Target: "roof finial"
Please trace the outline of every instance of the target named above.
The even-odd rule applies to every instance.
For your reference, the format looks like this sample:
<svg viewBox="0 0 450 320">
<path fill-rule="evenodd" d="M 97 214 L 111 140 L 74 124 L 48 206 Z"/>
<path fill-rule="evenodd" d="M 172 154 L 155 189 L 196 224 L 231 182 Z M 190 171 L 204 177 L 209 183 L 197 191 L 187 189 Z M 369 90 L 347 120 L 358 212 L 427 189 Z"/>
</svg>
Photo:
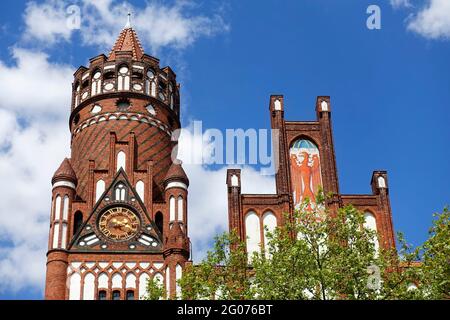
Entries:
<svg viewBox="0 0 450 320">
<path fill-rule="evenodd" d="M 128 13 L 127 22 L 124 28 L 125 29 L 131 28 L 131 13 L 129 10 Z"/>
</svg>

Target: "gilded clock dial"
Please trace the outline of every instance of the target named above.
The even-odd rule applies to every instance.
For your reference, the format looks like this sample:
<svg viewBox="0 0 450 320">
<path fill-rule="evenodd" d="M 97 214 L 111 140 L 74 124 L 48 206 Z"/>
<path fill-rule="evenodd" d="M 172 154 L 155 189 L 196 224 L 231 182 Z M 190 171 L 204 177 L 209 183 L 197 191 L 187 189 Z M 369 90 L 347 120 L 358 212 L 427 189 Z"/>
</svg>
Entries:
<svg viewBox="0 0 450 320">
<path fill-rule="evenodd" d="M 139 229 L 140 221 L 137 215 L 132 211 L 126 208 L 122 207 L 115 207 L 109 209 L 103 213 L 100 217 L 99 222 L 99 230 L 107 237 L 113 240 L 122 241 L 127 240 L 135 236 Z"/>
</svg>

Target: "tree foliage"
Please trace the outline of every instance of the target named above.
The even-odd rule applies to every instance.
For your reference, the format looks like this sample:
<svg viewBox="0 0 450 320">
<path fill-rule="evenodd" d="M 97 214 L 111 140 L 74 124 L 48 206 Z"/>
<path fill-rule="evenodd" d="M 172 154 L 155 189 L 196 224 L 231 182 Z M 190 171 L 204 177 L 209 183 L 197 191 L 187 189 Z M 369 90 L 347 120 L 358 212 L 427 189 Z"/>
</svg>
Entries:
<svg viewBox="0 0 450 320">
<path fill-rule="evenodd" d="M 284 222 L 271 233 L 266 230 L 269 244 L 251 257 L 247 257 L 244 243 L 234 234 L 224 234 L 216 237 L 214 247 L 200 264 L 186 267 L 179 283 L 182 288 L 182 299 L 310 299 L 317 300 L 340 299 L 440 299 L 449 298 L 450 276 L 450 255 L 449 212 L 446 208 L 442 214 L 437 214 L 429 234 L 429 238 L 422 246 L 415 248 L 407 243 L 401 233 L 398 234 L 398 249 L 392 248 L 387 249 L 381 243 L 377 247 L 378 238 L 375 232 L 364 227 L 364 214 L 350 205 L 331 212 L 325 209 L 323 197 L 317 197 L 317 206 L 305 201 L 300 209 L 292 216 L 285 215 Z"/>
</svg>

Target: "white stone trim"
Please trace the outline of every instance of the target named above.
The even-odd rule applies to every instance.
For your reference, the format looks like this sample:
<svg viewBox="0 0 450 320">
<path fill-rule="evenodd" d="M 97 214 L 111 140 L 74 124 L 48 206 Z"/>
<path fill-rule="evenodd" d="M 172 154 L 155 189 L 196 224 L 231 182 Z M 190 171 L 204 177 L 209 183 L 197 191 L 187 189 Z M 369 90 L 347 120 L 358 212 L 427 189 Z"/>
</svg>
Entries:
<svg viewBox="0 0 450 320">
<path fill-rule="evenodd" d="M 76 188 L 75 184 L 69 181 L 65 181 L 66 180 L 62 181 L 58 181 L 56 182 L 52 185 L 52 189 L 58 187 L 62 186 L 64 187 L 68 187 L 74 189 Z"/>
<path fill-rule="evenodd" d="M 174 182 L 169 182 L 166 187 L 165 190 L 167 190 L 171 188 L 181 188 L 187 190 L 188 188 L 186 184 L 182 182 L 176 181 Z"/>
</svg>

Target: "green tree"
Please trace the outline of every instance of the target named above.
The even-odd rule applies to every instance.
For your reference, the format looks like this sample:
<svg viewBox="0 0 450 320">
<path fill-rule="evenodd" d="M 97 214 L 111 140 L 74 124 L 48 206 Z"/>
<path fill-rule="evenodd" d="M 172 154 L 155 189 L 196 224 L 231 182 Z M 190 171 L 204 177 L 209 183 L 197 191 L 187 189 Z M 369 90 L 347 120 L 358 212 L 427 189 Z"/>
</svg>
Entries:
<svg viewBox="0 0 450 320">
<path fill-rule="evenodd" d="M 147 280 L 146 293 L 142 298 L 144 300 L 158 300 L 165 299 L 167 298 L 166 291 L 162 283 L 158 280 L 154 278 L 152 278 Z"/>
<path fill-rule="evenodd" d="M 434 216 L 433 224 L 429 231 L 429 237 L 422 246 L 416 249 L 416 253 L 420 260 L 421 264 L 414 273 L 419 281 L 416 281 L 418 294 L 423 298 L 430 299 L 450 299 L 450 211 L 445 207 L 443 213 L 436 213 Z"/>
<path fill-rule="evenodd" d="M 325 209 L 323 195 L 316 198 L 317 205 L 312 205 L 306 200 L 293 216 L 286 215 L 282 226 L 277 227 L 272 233 L 266 230 L 269 244 L 259 252 L 248 259 L 245 249 L 245 243 L 239 240 L 235 234 L 224 234 L 217 237 L 213 249 L 199 265 L 187 267 L 179 283 L 182 289 L 182 298 L 187 299 L 310 299 L 316 300 L 337 299 L 440 299 L 449 298 L 450 263 L 449 212 L 446 208 L 442 214 L 437 214 L 430 232 L 430 237 L 423 245 L 415 248 L 407 243 L 401 233 L 398 234 L 398 249 L 385 249 L 383 245 L 376 245 L 379 240 L 375 232 L 364 227 L 364 214 L 349 205 L 332 212 Z"/>
</svg>

